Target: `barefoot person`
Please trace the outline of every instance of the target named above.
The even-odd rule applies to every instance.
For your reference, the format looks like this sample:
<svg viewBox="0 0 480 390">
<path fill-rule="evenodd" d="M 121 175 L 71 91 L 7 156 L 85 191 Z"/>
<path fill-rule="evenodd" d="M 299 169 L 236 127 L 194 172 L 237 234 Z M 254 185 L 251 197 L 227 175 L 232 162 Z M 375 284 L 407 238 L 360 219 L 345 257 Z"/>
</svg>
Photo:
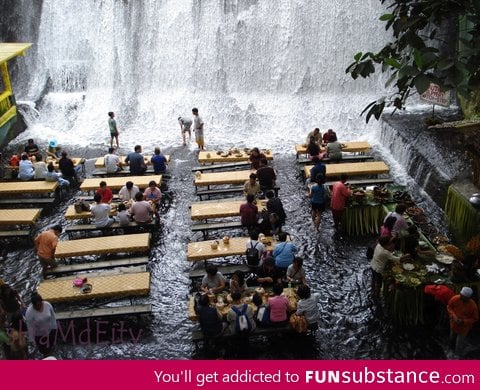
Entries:
<svg viewBox="0 0 480 390">
<path fill-rule="evenodd" d="M 193 107 L 192 112 L 192 113 L 194 117 L 193 119 L 193 123 L 196 141 L 198 146 L 200 150 L 204 150 L 204 124 L 203 119 L 199 116 L 198 109 Z"/>
<path fill-rule="evenodd" d="M 188 133 L 189 139 L 190 142 L 191 138 L 191 132 L 192 120 L 189 118 L 185 118 L 179 115 L 178 120 L 181 130 L 183 142 L 184 147 L 186 144 L 186 133 Z"/>
<path fill-rule="evenodd" d="M 42 273 L 44 277 L 48 268 L 53 268 L 57 266 L 54 256 L 56 248 L 58 242 L 58 238 L 62 231 L 62 227 L 60 225 L 56 225 L 51 228 L 37 235 L 34 240 L 35 245 L 36 253 L 42 266 Z"/>
<path fill-rule="evenodd" d="M 109 127 L 111 138 L 111 147 L 113 147 L 113 141 L 115 137 L 116 145 L 117 150 L 119 147 L 119 139 L 118 141 L 119 132 L 117 128 L 116 122 L 114 118 L 115 116 L 114 112 L 108 112 L 109 119 L 108 120 Z"/>
</svg>

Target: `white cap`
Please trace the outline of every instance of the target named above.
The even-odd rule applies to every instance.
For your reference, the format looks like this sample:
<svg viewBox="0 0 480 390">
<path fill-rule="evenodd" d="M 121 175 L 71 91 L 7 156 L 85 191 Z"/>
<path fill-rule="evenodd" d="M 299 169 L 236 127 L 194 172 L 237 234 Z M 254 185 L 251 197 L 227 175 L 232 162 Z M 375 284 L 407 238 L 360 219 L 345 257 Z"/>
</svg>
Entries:
<svg viewBox="0 0 480 390">
<path fill-rule="evenodd" d="M 473 295 L 473 290 L 469 287 L 463 287 L 460 292 L 460 295 L 466 298 L 471 298 Z"/>
</svg>

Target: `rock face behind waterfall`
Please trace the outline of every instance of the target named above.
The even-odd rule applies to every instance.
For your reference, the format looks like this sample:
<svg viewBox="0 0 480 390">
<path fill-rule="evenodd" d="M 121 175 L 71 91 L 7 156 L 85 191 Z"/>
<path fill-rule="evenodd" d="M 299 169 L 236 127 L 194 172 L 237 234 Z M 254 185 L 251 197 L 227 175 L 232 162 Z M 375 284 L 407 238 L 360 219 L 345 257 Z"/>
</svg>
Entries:
<svg viewBox="0 0 480 390">
<path fill-rule="evenodd" d="M 472 171 L 470 158 L 466 146 L 466 137 L 462 132 L 451 129 L 428 129 L 425 123 L 425 119 L 431 116 L 431 111 L 418 112 L 400 112 L 393 115 L 386 114 L 382 117 L 384 121 L 381 132 L 381 143 L 390 150 L 395 159 L 404 166 L 408 173 L 431 197 L 440 207 L 444 207 L 448 186 L 455 181 L 465 179 L 471 179 Z M 450 109 L 434 113 L 444 121 L 454 121 L 459 119 L 460 115 L 457 111 Z"/>
</svg>

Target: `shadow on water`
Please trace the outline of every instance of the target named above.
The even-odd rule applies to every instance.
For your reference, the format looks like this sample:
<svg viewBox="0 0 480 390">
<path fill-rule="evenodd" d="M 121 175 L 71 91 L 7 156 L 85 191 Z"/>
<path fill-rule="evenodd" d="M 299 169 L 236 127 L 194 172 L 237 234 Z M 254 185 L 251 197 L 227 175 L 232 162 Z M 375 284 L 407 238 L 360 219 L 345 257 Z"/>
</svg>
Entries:
<svg viewBox="0 0 480 390">
<path fill-rule="evenodd" d="M 309 283 L 314 291 L 321 293 L 321 323 L 315 338 L 296 336 L 269 338 L 243 348 L 227 345 L 211 350 L 194 350 L 191 340 L 191 333 L 195 326 L 188 318 L 187 296 L 191 287 L 188 272 L 190 265 L 186 260 L 186 245 L 192 238 L 188 205 L 195 200 L 191 168 L 196 165 L 196 152 L 192 149 L 180 147 L 165 151 L 173 156 L 169 188 L 175 196 L 171 205 L 161 216 L 161 228 L 153 237 L 149 266 L 152 276 L 150 297 L 143 299 L 136 299 L 134 303 L 152 303 L 153 315 L 138 322 L 134 319 L 108 320 L 100 326 L 105 331 L 97 341 L 97 321 L 91 321 L 91 342 L 59 342 L 56 349 L 58 357 L 64 359 L 188 359 L 192 358 L 309 359 L 387 359 L 442 358 L 446 335 L 421 329 L 398 332 L 390 326 L 381 309 L 377 309 L 370 298 L 370 274 L 365 253 L 366 246 L 374 242 L 375 237 L 348 238 L 334 231 L 331 216 L 328 212 L 324 213 L 320 232 L 315 231 L 310 219 L 306 193 L 298 175 L 299 169 L 292 155 L 287 153 L 275 159 L 275 167 L 279 173 L 280 195 L 286 209 L 288 218 L 285 228 L 299 247 L 300 253 L 303 257 Z M 28 298 L 39 280 L 40 270 L 32 249 L 19 247 L 11 249 L 0 264 L 1 274 Z M 70 200 L 55 208 L 36 228 L 36 233 L 61 218 Z M 79 332 L 86 327 L 86 322 L 78 321 L 71 325 Z M 89 154 L 95 155 L 95 151 L 88 150 Z M 233 236 L 240 233 L 226 232 Z M 119 333 L 120 328 L 128 330 Z"/>
</svg>

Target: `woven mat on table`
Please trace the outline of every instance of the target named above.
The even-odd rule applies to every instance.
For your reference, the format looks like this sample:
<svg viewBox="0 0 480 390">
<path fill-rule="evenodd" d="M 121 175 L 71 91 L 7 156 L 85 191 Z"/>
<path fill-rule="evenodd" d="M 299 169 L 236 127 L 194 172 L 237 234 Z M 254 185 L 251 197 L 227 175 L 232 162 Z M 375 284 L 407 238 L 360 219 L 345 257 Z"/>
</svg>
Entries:
<svg viewBox="0 0 480 390">
<path fill-rule="evenodd" d="M 194 182 L 195 186 L 219 185 L 226 184 L 244 184 L 248 180 L 250 175 L 254 171 L 248 170 L 240 170 L 236 171 L 225 172 L 203 173 L 201 174 L 200 178 L 195 177 L 195 181 Z"/>
<path fill-rule="evenodd" d="M 127 181 L 131 181 L 140 188 L 147 188 L 150 181 L 155 181 L 157 184 L 162 182 L 162 175 L 146 175 L 144 176 L 129 176 L 111 177 L 102 179 L 96 178 L 89 178 L 84 180 L 80 186 L 80 190 L 85 191 L 92 191 L 98 189 L 100 181 L 105 181 L 108 187 L 112 190 L 120 190 L 124 186 Z"/>
<path fill-rule="evenodd" d="M 326 176 L 339 176 L 343 174 L 352 176 L 359 175 L 382 174 L 390 172 L 388 166 L 382 161 L 375 161 L 371 162 L 346 163 L 336 164 L 326 164 Z M 307 165 L 304 167 L 304 171 L 306 178 L 310 177 L 310 171 L 313 166 L 311 165 Z"/>
<path fill-rule="evenodd" d="M 51 193 L 55 191 L 58 186 L 58 182 L 40 181 L 16 181 L 14 182 L 5 182 L 1 183 L 0 190 L 0 194 L 16 194 L 27 195 L 35 193 Z"/>
</svg>

